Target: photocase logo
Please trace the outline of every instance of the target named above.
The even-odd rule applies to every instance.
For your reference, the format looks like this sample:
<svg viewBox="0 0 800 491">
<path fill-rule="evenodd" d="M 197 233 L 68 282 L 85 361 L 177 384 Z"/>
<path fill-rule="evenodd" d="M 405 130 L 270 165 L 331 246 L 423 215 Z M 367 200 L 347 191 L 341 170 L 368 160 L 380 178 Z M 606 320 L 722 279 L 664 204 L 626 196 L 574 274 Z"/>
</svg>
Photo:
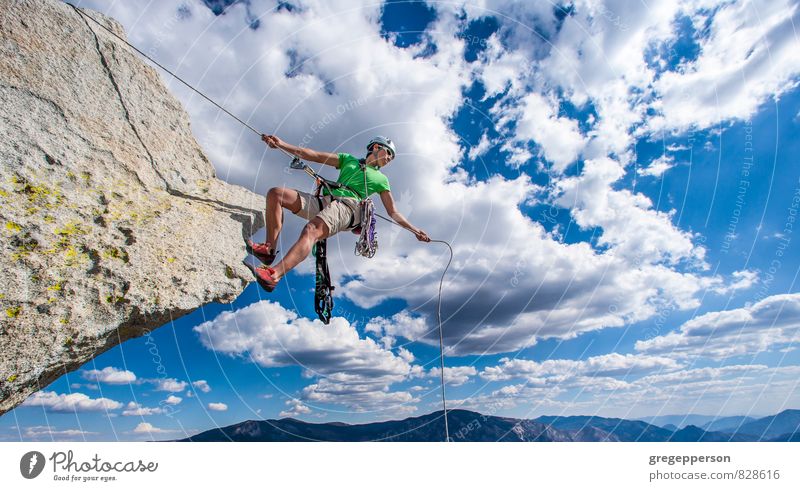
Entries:
<svg viewBox="0 0 800 491">
<path fill-rule="evenodd" d="M 45 458 L 43 454 L 37 451 L 32 451 L 23 455 L 20 461 L 20 471 L 23 477 L 27 479 L 33 479 L 39 476 L 43 469 L 45 464 Z"/>
</svg>

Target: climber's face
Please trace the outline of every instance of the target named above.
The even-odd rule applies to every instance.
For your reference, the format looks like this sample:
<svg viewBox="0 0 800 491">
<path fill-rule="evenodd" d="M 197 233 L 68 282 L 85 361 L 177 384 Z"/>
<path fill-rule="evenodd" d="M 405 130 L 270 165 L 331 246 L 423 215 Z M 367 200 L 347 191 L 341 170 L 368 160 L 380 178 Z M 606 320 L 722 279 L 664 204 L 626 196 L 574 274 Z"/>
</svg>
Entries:
<svg viewBox="0 0 800 491">
<path fill-rule="evenodd" d="M 375 166 L 382 167 L 389 163 L 394 158 L 390 151 L 385 147 L 376 143 L 372 147 L 371 151 L 367 156 L 367 164 Z"/>
</svg>

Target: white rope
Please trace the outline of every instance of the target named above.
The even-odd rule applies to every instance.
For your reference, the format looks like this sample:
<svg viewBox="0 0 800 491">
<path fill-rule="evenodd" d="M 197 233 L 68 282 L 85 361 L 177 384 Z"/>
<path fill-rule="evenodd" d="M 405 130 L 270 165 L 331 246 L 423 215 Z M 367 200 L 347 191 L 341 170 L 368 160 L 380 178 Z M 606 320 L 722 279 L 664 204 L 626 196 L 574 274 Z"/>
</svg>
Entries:
<svg viewBox="0 0 800 491">
<path fill-rule="evenodd" d="M 445 441 L 450 442 L 447 411 L 445 388 L 444 370 L 443 331 L 441 317 L 441 309 L 442 291 L 444 278 L 453 258 L 453 251 L 452 247 L 447 241 L 431 239 L 430 242 L 444 243 L 448 248 L 450 253 L 448 262 L 442 274 L 440 281 L 438 293 L 437 314 L 437 320 L 439 335 L 440 359 L 440 369 L 441 387 L 443 411 L 445 426 Z M 391 219 L 375 213 L 376 216 L 388 222 L 392 223 L 405 229 L 411 231 L 402 225 Z"/>
</svg>

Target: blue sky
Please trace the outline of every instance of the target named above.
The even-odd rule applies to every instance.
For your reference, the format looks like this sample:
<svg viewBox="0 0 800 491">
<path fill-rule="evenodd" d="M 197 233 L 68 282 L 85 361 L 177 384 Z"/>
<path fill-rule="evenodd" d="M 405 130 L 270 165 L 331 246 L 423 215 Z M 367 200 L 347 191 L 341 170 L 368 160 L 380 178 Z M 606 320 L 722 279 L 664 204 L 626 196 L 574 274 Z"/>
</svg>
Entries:
<svg viewBox="0 0 800 491">
<path fill-rule="evenodd" d="M 400 209 L 414 224 L 453 244 L 456 256 L 445 284 L 443 304 L 449 405 L 498 415 L 587 414 L 631 418 L 662 414 L 765 415 L 800 406 L 800 368 L 797 279 L 800 257 L 794 226 L 800 204 L 800 170 L 792 157 L 800 153 L 800 61 L 793 23 L 798 20 L 797 4 L 742 2 L 633 3 L 584 1 L 564 5 L 496 0 L 475 7 L 468 2 L 253 2 L 163 2 L 159 4 L 77 2 L 119 19 L 132 42 L 262 130 L 316 149 L 360 154 L 372 134 L 386 134 L 398 143 L 398 158 L 385 169 Z M 365 422 L 423 414 L 439 409 L 438 334 L 435 329 L 436 289 L 448 255 L 440 245 L 423 245 L 382 223 L 378 256 L 368 261 L 352 256 L 354 237 L 344 234 L 330 241 L 337 318 L 327 327 L 314 320 L 312 263 L 307 260 L 269 296 L 252 283 L 232 305 L 208 305 L 151 333 L 114 348 L 35 394 L 22 406 L 0 417 L 0 438 L 7 440 L 119 440 L 170 439 L 250 419 L 293 417 L 309 421 Z M 195 135 L 223 180 L 263 193 L 276 184 L 310 190 L 307 177 L 284 172 L 287 160 L 164 74 L 162 79 L 187 108 Z M 303 223 L 289 216 L 280 248 L 288 248 Z"/>
</svg>

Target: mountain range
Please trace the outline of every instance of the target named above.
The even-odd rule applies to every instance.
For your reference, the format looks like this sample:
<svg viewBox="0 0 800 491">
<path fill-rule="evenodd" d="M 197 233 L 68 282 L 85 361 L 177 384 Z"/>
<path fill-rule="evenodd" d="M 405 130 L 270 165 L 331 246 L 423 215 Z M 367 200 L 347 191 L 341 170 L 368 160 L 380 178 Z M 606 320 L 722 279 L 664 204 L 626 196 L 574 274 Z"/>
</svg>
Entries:
<svg viewBox="0 0 800 491">
<path fill-rule="evenodd" d="M 672 423 L 666 423 L 672 430 L 643 421 L 593 416 L 544 416 L 534 419 L 522 419 L 480 414 L 472 411 L 456 409 L 447 412 L 449 432 L 451 441 L 489 442 L 494 441 L 584 442 L 607 441 L 633 442 L 638 441 L 652 442 L 741 441 L 800 441 L 800 410 L 786 410 L 773 416 L 757 419 L 742 417 L 714 419 L 703 424 L 709 428 L 719 427 L 718 422 L 732 423 L 729 427 L 716 431 L 691 424 L 679 429 Z M 442 410 L 430 414 L 398 420 L 361 424 L 350 424 L 338 422 L 324 423 L 310 423 L 291 418 L 263 420 L 250 420 L 224 427 L 208 430 L 181 441 L 210 442 L 215 441 L 262 442 L 315 441 L 406 441 L 424 442 L 445 441 L 445 423 Z"/>
</svg>

